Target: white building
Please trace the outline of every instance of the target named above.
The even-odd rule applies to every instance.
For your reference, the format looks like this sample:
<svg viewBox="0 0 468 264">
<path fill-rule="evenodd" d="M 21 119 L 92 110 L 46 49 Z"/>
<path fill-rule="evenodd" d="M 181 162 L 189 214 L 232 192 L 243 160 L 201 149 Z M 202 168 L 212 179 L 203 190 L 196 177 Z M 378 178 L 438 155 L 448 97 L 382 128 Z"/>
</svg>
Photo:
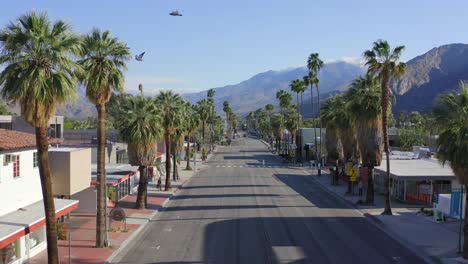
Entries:
<svg viewBox="0 0 468 264">
<path fill-rule="evenodd" d="M 28 258 L 33 256 L 40 252 L 46 248 L 45 233 L 45 219 L 42 198 L 42 192 L 39 174 L 35 135 L 27 133 L 3 129 L 0 129 L 0 199 L 1 203 L 0 208 L 0 263 L 24 263 Z M 78 207 L 78 201 L 74 200 L 55 199 L 56 216 L 60 217 L 67 214 Z M 58 140 L 51 140 L 50 143 L 58 143 Z"/>
</svg>

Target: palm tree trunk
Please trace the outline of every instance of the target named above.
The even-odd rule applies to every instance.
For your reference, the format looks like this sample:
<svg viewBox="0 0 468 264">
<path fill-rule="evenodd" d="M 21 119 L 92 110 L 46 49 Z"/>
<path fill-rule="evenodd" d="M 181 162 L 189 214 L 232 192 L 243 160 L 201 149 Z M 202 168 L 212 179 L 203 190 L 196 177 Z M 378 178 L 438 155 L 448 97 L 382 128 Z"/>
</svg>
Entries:
<svg viewBox="0 0 468 264">
<path fill-rule="evenodd" d="M 467 215 L 468 209 L 468 195 L 466 195 L 465 198 L 465 208 L 464 225 L 463 229 L 464 235 L 463 252 L 462 254 L 464 259 L 468 259 L 468 213 Z M 465 190 L 467 190 L 468 186 L 468 185 L 465 184 Z"/>
<path fill-rule="evenodd" d="M 147 167 L 145 166 L 139 166 L 140 177 L 139 179 L 138 192 L 136 202 L 136 209 L 143 209 L 147 207 L 147 203 L 146 205 L 145 200 L 147 189 L 146 191 L 147 177 Z"/>
<path fill-rule="evenodd" d="M 176 155 L 177 157 L 176 148 L 176 144 L 174 144 L 173 147 L 173 153 L 174 151 L 173 156 L 173 180 L 176 181 L 177 181 L 179 177 L 178 176 L 177 158 Z"/>
<path fill-rule="evenodd" d="M 188 134 L 187 145 L 186 158 L 187 156 L 186 170 L 192 170 L 191 166 L 190 165 L 190 157 L 191 159 L 190 154 L 190 131 Z"/>
<path fill-rule="evenodd" d="M 202 124 L 202 143 L 204 147 L 205 144 L 205 121 L 203 121 Z"/>
<path fill-rule="evenodd" d="M 97 104 L 96 107 L 98 114 L 97 141 L 97 179 L 98 183 L 97 188 L 97 202 L 96 225 L 96 247 L 101 248 L 105 246 L 107 242 L 106 239 L 106 204 L 107 200 L 106 193 L 106 186 L 105 163 L 106 133 L 105 122 L 106 115 L 105 104 Z"/>
<path fill-rule="evenodd" d="M 374 168 L 373 166 L 369 166 L 368 169 L 368 180 L 366 198 L 366 203 L 369 204 L 373 205 L 374 203 L 374 182 L 373 184 L 374 178 Z"/>
<path fill-rule="evenodd" d="M 392 215 L 390 195 L 390 165 L 389 148 L 388 125 L 389 99 L 390 101 L 389 94 L 389 85 L 390 77 L 386 73 L 382 81 L 382 123 L 384 146 L 384 151 L 386 155 L 386 170 L 387 168 L 385 179 L 385 208 L 382 214 L 387 215 Z"/>
<path fill-rule="evenodd" d="M 171 181 L 170 177 L 171 167 L 171 137 L 169 133 L 166 133 L 165 137 L 166 153 L 166 172 L 165 189 L 163 190 L 167 191 L 171 190 Z"/>
<path fill-rule="evenodd" d="M 38 152 L 39 167 L 39 171 L 41 183 L 43 198 L 44 210 L 46 221 L 46 231 L 47 245 L 48 263 L 51 264 L 59 264 L 58 253 L 57 226 L 54 201 L 52 189 L 51 173 L 50 169 L 48 151 L 48 130 L 46 126 L 35 128 L 36 138 L 36 144 Z"/>
<path fill-rule="evenodd" d="M 322 127 L 320 115 L 320 98 L 319 87 L 320 86 L 316 85 L 317 93 L 317 103 L 318 113 L 317 115 L 319 119 L 319 131 L 320 143 L 320 147 L 318 153 L 318 160 L 320 165 L 318 169 L 318 176 L 321 176 L 321 163 L 322 161 L 321 156 L 322 144 L 322 140 L 321 127 Z"/>
</svg>

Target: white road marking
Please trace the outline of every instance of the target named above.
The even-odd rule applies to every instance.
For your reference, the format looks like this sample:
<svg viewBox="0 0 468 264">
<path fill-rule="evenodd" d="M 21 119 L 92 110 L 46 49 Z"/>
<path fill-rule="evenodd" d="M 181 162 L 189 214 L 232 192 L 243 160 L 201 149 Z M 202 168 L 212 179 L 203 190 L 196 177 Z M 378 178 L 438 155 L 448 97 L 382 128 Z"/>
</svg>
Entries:
<svg viewBox="0 0 468 264">
<path fill-rule="evenodd" d="M 172 228 L 165 228 L 164 231 L 167 232 L 171 232 L 172 230 Z"/>
</svg>

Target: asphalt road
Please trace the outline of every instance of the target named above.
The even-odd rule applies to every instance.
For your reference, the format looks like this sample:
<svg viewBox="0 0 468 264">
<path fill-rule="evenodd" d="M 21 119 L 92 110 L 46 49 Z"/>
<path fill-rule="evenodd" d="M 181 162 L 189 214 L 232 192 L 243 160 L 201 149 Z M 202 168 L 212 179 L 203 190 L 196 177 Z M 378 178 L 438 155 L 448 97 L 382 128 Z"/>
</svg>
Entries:
<svg viewBox="0 0 468 264">
<path fill-rule="evenodd" d="M 219 147 L 216 154 L 207 162 L 210 166 L 193 177 L 190 181 L 149 224 L 138 240 L 125 250 L 120 259 L 121 263 L 295 263 L 426 263 L 372 224 L 358 212 L 350 207 L 315 183 L 303 170 L 282 167 L 277 157 L 271 154 L 259 140 L 248 138 L 241 138 L 233 141 L 232 147 Z M 265 160 L 265 168 L 261 162 Z"/>
</svg>

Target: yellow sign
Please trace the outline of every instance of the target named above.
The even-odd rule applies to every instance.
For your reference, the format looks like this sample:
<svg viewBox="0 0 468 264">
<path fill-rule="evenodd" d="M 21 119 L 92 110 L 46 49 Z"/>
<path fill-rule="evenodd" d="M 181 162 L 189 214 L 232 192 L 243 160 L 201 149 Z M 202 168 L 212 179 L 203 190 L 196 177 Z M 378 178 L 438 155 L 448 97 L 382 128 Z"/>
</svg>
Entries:
<svg viewBox="0 0 468 264">
<path fill-rule="evenodd" d="M 354 176 L 353 175 L 350 179 L 351 182 L 353 182 L 357 181 L 357 178 Z"/>
<path fill-rule="evenodd" d="M 349 172 L 350 176 L 355 178 L 357 173 L 357 169 L 353 167 L 352 167 Z"/>
</svg>

